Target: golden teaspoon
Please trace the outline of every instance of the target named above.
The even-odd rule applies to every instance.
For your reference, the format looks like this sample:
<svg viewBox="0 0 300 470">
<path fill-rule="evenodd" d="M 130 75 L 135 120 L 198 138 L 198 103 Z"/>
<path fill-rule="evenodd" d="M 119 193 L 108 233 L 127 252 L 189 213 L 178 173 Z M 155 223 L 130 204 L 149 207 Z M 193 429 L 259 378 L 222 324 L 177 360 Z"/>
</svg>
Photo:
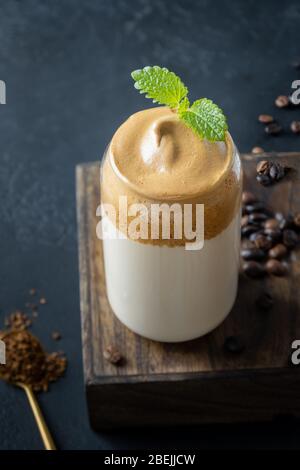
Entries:
<svg viewBox="0 0 300 470">
<path fill-rule="evenodd" d="M 19 382 L 14 385 L 16 385 L 24 390 L 27 396 L 29 402 L 37 425 L 42 439 L 46 450 L 57 450 L 53 440 L 40 408 L 35 395 L 31 387 L 25 384 Z"/>
<path fill-rule="evenodd" d="M 28 385 L 19 381 L 7 380 L 5 376 L 0 378 L 2 378 L 12 385 L 18 386 L 20 388 L 24 390 L 27 396 L 29 402 L 37 425 L 42 439 L 46 450 L 57 450 L 53 440 L 40 408 L 35 395 L 30 385 Z M 16 332 L 11 331 L 7 333 L 0 332 L 0 339 L 4 340 L 8 335 L 12 335 Z"/>
</svg>

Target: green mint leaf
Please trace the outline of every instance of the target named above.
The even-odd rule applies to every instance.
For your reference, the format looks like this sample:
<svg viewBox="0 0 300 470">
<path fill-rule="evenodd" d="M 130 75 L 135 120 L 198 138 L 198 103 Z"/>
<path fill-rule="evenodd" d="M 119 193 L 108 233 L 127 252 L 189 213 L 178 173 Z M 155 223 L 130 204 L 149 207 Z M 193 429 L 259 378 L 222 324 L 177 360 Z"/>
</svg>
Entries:
<svg viewBox="0 0 300 470">
<path fill-rule="evenodd" d="M 206 139 L 210 141 L 221 141 L 225 140 L 225 133 L 228 128 L 225 116 L 220 108 L 210 100 L 206 98 L 201 98 L 193 103 L 190 108 L 179 111 L 179 116 L 185 123 L 189 127 L 198 135 L 203 139 Z"/>
<path fill-rule="evenodd" d="M 172 109 L 177 108 L 182 100 L 186 97 L 188 91 L 186 87 L 175 73 L 171 72 L 166 68 L 162 68 L 158 66 L 154 66 L 152 67 L 148 66 L 140 70 L 136 70 L 131 73 L 131 75 L 135 82 L 134 87 L 142 93 L 145 93 L 147 98 L 151 98 L 155 102 L 168 106 Z"/>
<path fill-rule="evenodd" d="M 179 114 L 185 111 L 189 108 L 190 104 L 188 99 L 186 96 L 179 104 L 177 108 L 177 111 Z"/>
</svg>

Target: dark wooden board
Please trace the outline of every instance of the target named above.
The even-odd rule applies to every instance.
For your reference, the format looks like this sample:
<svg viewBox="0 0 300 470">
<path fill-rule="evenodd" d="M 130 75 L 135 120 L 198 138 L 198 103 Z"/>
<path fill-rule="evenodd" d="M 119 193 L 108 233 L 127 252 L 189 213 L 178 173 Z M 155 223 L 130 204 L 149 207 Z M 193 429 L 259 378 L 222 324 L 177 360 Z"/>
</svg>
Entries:
<svg viewBox="0 0 300 470">
<path fill-rule="evenodd" d="M 84 377 L 91 424 L 96 429 L 124 426 L 186 424 L 204 422 L 224 422 L 266 420 L 282 414 L 300 416 L 300 366 L 292 366 L 290 361 L 292 340 L 300 338 L 300 251 L 293 252 L 289 275 L 283 278 L 274 277 L 257 280 L 248 280 L 244 275 L 240 276 L 238 296 L 234 308 L 223 324 L 211 333 L 199 339 L 183 343 L 169 344 L 150 341 L 131 332 L 114 316 L 107 299 L 102 254 L 102 242 L 96 238 L 96 209 L 100 201 L 100 184 L 99 163 L 77 165 L 77 202 L 82 330 Z M 243 155 L 244 187 L 251 190 L 272 207 L 284 213 L 300 212 L 300 153 L 285 154 Z M 296 170 L 291 177 L 269 188 L 263 188 L 254 178 L 257 161 L 266 158 L 278 159 Z M 223 345 L 225 338 L 230 335 L 240 335 L 246 346 L 243 354 L 233 355 L 224 352 Z M 123 366 L 116 367 L 104 359 L 103 351 L 110 344 L 115 345 L 127 359 Z M 264 313 L 258 310 L 254 302 L 266 288 L 275 297 L 275 304 L 271 311 Z"/>
</svg>

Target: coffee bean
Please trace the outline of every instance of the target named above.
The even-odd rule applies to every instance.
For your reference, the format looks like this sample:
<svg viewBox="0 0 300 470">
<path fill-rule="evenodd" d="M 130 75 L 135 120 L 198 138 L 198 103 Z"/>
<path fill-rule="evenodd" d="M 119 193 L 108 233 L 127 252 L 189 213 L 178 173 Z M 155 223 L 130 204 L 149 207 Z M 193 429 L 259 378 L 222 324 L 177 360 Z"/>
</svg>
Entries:
<svg viewBox="0 0 300 470">
<path fill-rule="evenodd" d="M 293 133 L 297 134 L 300 133 L 300 121 L 292 121 L 291 125 L 290 126 L 291 129 Z"/>
<path fill-rule="evenodd" d="M 241 242 L 241 250 L 244 249 L 253 249 L 255 246 L 248 238 L 244 238 Z"/>
<path fill-rule="evenodd" d="M 259 162 L 256 167 L 256 170 L 258 174 L 268 174 L 269 169 L 270 165 L 269 161 L 263 160 Z"/>
<path fill-rule="evenodd" d="M 279 224 L 279 228 L 282 230 L 295 228 L 294 227 L 294 217 L 290 214 L 287 216 L 282 218 Z"/>
<path fill-rule="evenodd" d="M 264 276 L 265 274 L 265 270 L 263 266 L 259 263 L 255 261 L 248 261 L 243 264 L 243 271 L 248 277 L 255 278 L 260 278 Z"/>
<path fill-rule="evenodd" d="M 117 365 L 119 365 L 122 361 L 123 363 L 123 357 L 119 350 L 115 347 L 112 345 L 110 345 L 104 350 L 103 355 L 106 360 L 112 364 Z"/>
<path fill-rule="evenodd" d="M 294 218 L 294 224 L 296 228 L 300 228 L 300 213 L 299 213 L 295 215 Z"/>
<path fill-rule="evenodd" d="M 285 170 L 283 166 L 280 163 L 276 162 L 272 162 L 270 165 L 269 171 L 269 175 L 272 180 L 276 180 L 277 181 L 283 178 L 285 174 Z"/>
<path fill-rule="evenodd" d="M 241 219 L 241 227 L 245 227 L 248 223 L 249 220 L 248 215 L 244 215 Z"/>
<path fill-rule="evenodd" d="M 258 117 L 258 121 L 265 124 L 268 124 L 274 121 L 274 120 L 273 116 L 266 114 L 260 114 Z"/>
<path fill-rule="evenodd" d="M 257 231 L 252 233 L 249 237 L 249 242 L 250 240 L 253 244 L 254 247 L 255 245 L 255 241 L 258 237 L 264 233 L 263 230 L 264 229 L 259 228 Z"/>
<path fill-rule="evenodd" d="M 276 212 L 275 215 L 276 221 L 277 219 L 280 225 L 281 222 L 284 218 L 283 214 L 280 212 Z"/>
<path fill-rule="evenodd" d="M 274 301 L 272 297 L 268 292 L 265 292 L 261 294 L 256 301 L 256 305 L 260 310 L 264 311 L 268 311 L 273 307 L 274 303 Z"/>
<path fill-rule="evenodd" d="M 267 251 L 268 250 L 272 247 L 272 242 L 269 238 L 262 234 L 259 234 L 256 238 L 254 242 L 256 247 L 259 249 Z"/>
<path fill-rule="evenodd" d="M 242 236 L 247 237 L 248 237 L 255 232 L 259 230 L 259 226 L 255 225 L 251 225 L 249 224 L 242 228 L 241 232 Z"/>
<path fill-rule="evenodd" d="M 258 174 L 259 175 L 268 176 L 271 180 L 276 181 L 280 180 L 285 174 L 285 167 L 278 162 L 274 162 L 265 160 L 261 160 L 257 165 L 256 170 Z"/>
<path fill-rule="evenodd" d="M 268 252 L 270 258 L 278 259 L 282 259 L 287 253 L 287 248 L 281 243 L 280 243 L 276 245 L 271 249 L 270 248 L 269 254 Z"/>
<path fill-rule="evenodd" d="M 241 353 L 244 349 L 245 347 L 243 343 L 239 337 L 234 336 L 230 336 L 226 338 L 224 344 L 224 348 L 227 352 L 235 354 L 237 354 Z"/>
<path fill-rule="evenodd" d="M 264 153 L 264 149 L 262 147 L 256 146 L 252 148 L 251 153 L 256 155 Z"/>
<path fill-rule="evenodd" d="M 286 265 L 276 259 L 272 259 L 267 262 L 265 267 L 267 272 L 272 275 L 279 276 L 283 276 L 286 274 L 287 270 Z"/>
<path fill-rule="evenodd" d="M 270 211 L 263 202 L 256 202 L 252 204 L 247 204 L 245 207 L 246 212 L 249 214 L 255 212 L 263 212 L 269 215 Z"/>
<path fill-rule="evenodd" d="M 267 219 L 264 224 L 264 228 L 268 230 L 268 229 L 275 230 L 273 229 L 278 229 L 279 225 L 279 223 L 277 219 L 275 218 L 269 218 L 271 219 Z"/>
<path fill-rule="evenodd" d="M 295 247 L 298 244 L 299 240 L 298 234 L 293 230 L 289 229 L 285 229 L 283 232 L 283 242 L 286 247 L 291 249 Z"/>
<path fill-rule="evenodd" d="M 289 104 L 289 97 L 285 95 L 281 95 L 277 97 L 275 101 L 275 105 L 280 108 L 283 108 L 288 106 Z"/>
<path fill-rule="evenodd" d="M 259 223 L 263 222 L 267 219 L 267 215 L 265 213 L 259 212 L 254 212 L 249 215 L 249 222 L 252 223 Z"/>
<path fill-rule="evenodd" d="M 249 191 L 244 191 L 242 194 L 242 203 L 245 204 L 250 204 L 256 202 L 257 200 L 256 196 L 251 192 Z"/>
<path fill-rule="evenodd" d="M 259 261 L 265 258 L 265 253 L 262 249 L 256 248 L 250 248 L 248 249 L 244 249 L 241 251 L 241 255 L 244 260 L 252 260 Z"/>
<path fill-rule="evenodd" d="M 272 244 L 275 243 L 279 243 L 277 242 L 281 241 L 282 235 L 281 231 L 278 229 L 268 229 L 268 228 L 264 230 L 264 234 L 271 240 Z"/>
<path fill-rule="evenodd" d="M 271 178 L 267 175 L 262 174 L 258 174 L 256 177 L 256 180 L 261 184 L 264 186 L 268 186 L 272 184 L 272 182 Z"/>
<path fill-rule="evenodd" d="M 274 122 L 265 126 L 265 132 L 269 135 L 279 135 L 282 131 L 282 126 L 279 124 L 275 122 Z"/>
</svg>

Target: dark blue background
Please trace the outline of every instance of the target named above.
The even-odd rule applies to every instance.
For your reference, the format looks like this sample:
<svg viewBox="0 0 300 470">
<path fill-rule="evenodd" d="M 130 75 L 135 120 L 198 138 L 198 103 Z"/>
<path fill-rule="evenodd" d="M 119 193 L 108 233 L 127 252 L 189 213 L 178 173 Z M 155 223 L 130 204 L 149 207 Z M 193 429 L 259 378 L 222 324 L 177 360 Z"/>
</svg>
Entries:
<svg viewBox="0 0 300 470">
<path fill-rule="evenodd" d="M 40 308 L 40 315 L 34 328 L 49 349 L 64 348 L 70 361 L 67 377 L 52 387 L 51 392 L 39 398 L 59 447 L 66 449 L 92 449 L 195 446 L 199 448 L 247 446 L 268 447 L 299 445 L 300 425 L 205 426 L 187 429 L 128 431 L 97 435 L 90 430 L 85 405 L 82 372 L 76 231 L 74 171 L 76 163 L 100 159 L 104 149 L 116 127 L 130 114 L 150 104 L 134 90 L 130 76 L 131 70 L 150 64 L 164 65 L 177 72 L 191 90 L 191 98 L 210 97 L 222 106 L 228 117 L 231 131 L 241 151 L 248 151 L 255 145 L 261 145 L 267 150 L 300 150 L 300 138 L 287 133 L 277 138 L 265 136 L 256 118 L 260 112 L 275 113 L 286 126 L 293 117 L 300 117 L 299 111 L 277 111 L 273 103 L 278 94 L 289 93 L 292 81 L 300 76 L 289 64 L 300 55 L 300 1 L 282 2 L 278 1 L 114 0 L 69 0 L 33 1 L 2 0 L 0 4 L 0 79 L 7 83 L 7 104 L 0 107 L 0 322 L 12 308 L 23 307 L 31 287 L 37 287 L 47 298 L 48 304 Z M 0 449 L 41 449 L 42 444 L 23 393 L 0 383 Z M 60 344 L 51 340 L 51 333 L 55 328 L 62 332 L 63 338 Z"/>
</svg>

